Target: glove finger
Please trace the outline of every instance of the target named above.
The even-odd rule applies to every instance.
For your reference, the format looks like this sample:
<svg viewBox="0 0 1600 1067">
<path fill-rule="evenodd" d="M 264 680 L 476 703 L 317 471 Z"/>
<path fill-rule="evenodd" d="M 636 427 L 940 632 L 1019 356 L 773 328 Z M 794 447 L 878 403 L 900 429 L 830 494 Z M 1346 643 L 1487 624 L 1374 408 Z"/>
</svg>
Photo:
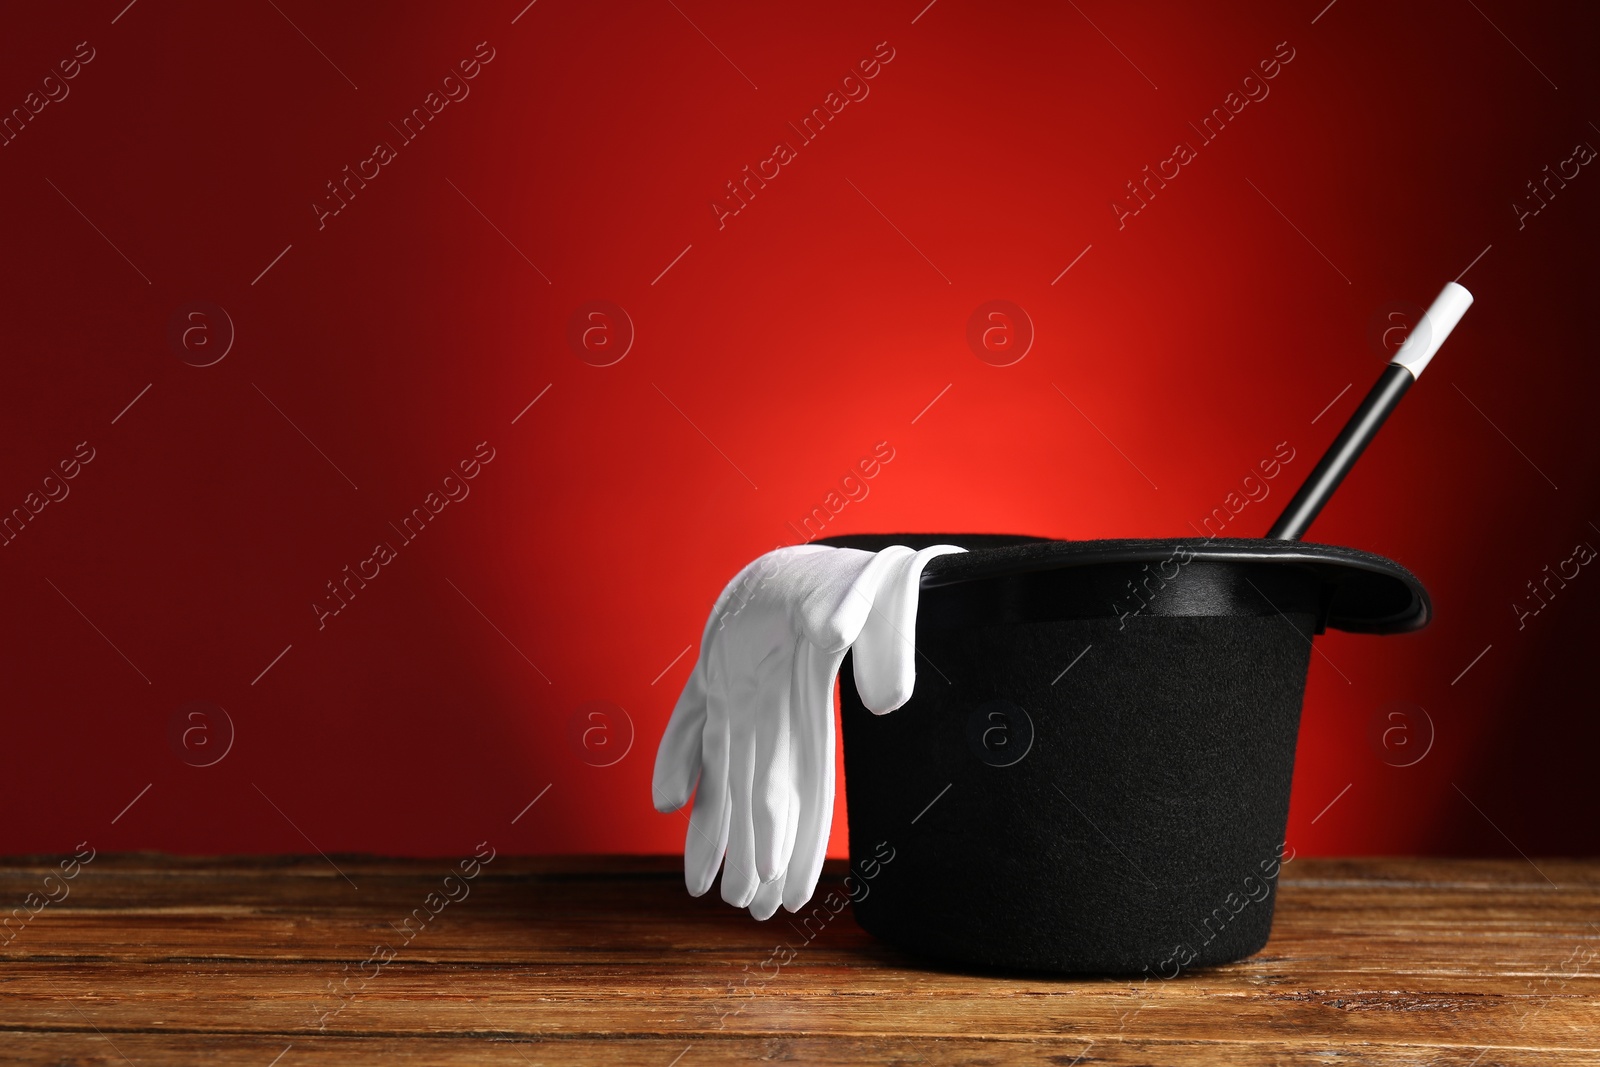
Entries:
<svg viewBox="0 0 1600 1067">
<path fill-rule="evenodd" d="M 709 888 L 721 864 L 726 850 L 730 824 L 729 771 L 729 718 L 726 705 L 726 694 L 715 669 L 720 658 L 713 649 L 712 665 L 714 669 L 707 686 L 706 717 L 702 737 L 701 771 L 685 844 L 685 878 L 688 891 L 695 896 L 703 895 Z"/>
<path fill-rule="evenodd" d="M 773 880 L 760 884 L 749 906 L 749 912 L 754 919 L 765 921 L 775 914 L 782 902 L 785 882 L 785 874 L 781 873 Z"/>
<path fill-rule="evenodd" d="M 821 872 L 832 821 L 835 789 L 833 687 L 845 651 L 824 652 L 807 643 L 802 644 L 794 677 L 793 711 L 796 781 L 800 804 L 795 839 L 784 891 L 784 906 L 793 913 L 806 904 L 813 894 Z"/>
<path fill-rule="evenodd" d="M 781 855 L 784 859 L 784 869 L 780 869 L 775 877 L 762 883 L 750 907 L 752 917 L 764 921 L 772 916 L 782 902 L 787 878 L 787 867 L 795 843 L 800 807 L 800 795 L 792 783 L 798 779 L 791 773 L 790 799 L 786 809 L 788 813 L 782 839 Z"/>
<path fill-rule="evenodd" d="M 733 748 L 730 758 L 729 792 L 730 806 L 726 853 L 721 882 L 721 897 L 727 903 L 742 909 L 750 904 L 759 885 L 755 864 L 754 831 L 751 814 L 751 796 L 753 765 L 753 740 L 749 734 L 735 731 L 733 735 Z"/>
<path fill-rule="evenodd" d="M 866 707 L 876 713 L 887 711 L 903 702 L 899 697 L 909 675 L 914 685 L 914 634 L 907 634 L 902 627 L 907 565 L 916 557 L 909 553 L 895 561 L 895 565 L 876 591 L 869 615 L 853 648 L 853 671 L 858 694 Z"/>
<path fill-rule="evenodd" d="M 909 700 L 914 690 L 916 678 L 915 628 L 921 575 L 927 562 L 940 555 L 964 551 L 956 546 L 939 545 L 901 556 L 876 590 L 870 614 L 854 647 L 854 674 L 859 694 L 865 706 L 878 715 L 895 710 Z"/>
<path fill-rule="evenodd" d="M 722 681 L 726 696 L 729 727 L 728 778 L 729 817 L 721 890 L 722 900 L 741 909 L 749 905 L 759 885 L 756 869 L 752 799 L 753 779 L 755 768 L 755 737 L 761 697 L 760 668 L 765 658 L 754 663 L 740 660 Z"/>
<path fill-rule="evenodd" d="M 787 642 L 766 658 L 758 668 L 755 702 L 749 710 L 754 715 L 753 730 L 752 818 L 755 872 L 762 883 L 770 882 L 787 867 L 789 856 L 784 840 L 792 790 L 790 690 L 798 639 Z"/>
<path fill-rule="evenodd" d="M 679 697 L 658 747 L 652 781 L 652 797 L 655 808 L 661 812 L 677 811 L 687 803 L 701 772 L 703 733 L 706 717 L 706 698 L 704 673 L 698 662 Z"/>
<path fill-rule="evenodd" d="M 802 807 L 802 801 L 798 787 L 799 777 L 793 761 L 794 746 L 791 742 L 791 755 L 790 798 L 781 854 L 784 862 L 784 869 L 779 872 L 775 880 L 782 882 L 786 879 L 787 869 L 794 852 L 794 846 L 797 838 L 798 824 Z"/>
</svg>

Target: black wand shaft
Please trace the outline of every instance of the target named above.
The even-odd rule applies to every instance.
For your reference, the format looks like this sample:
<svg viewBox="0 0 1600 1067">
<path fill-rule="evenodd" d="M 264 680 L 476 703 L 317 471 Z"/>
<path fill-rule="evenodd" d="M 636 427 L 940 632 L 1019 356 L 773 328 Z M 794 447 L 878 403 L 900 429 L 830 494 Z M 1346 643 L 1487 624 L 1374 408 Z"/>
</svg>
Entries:
<svg viewBox="0 0 1600 1067">
<path fill-rule="evenodd" d="M 1390 364 L 1347 422 L 1266 536 L 1270 539 L 1300 540 L 1415 380 L 1410 370 L 1398 364 Z"/>
</svg>

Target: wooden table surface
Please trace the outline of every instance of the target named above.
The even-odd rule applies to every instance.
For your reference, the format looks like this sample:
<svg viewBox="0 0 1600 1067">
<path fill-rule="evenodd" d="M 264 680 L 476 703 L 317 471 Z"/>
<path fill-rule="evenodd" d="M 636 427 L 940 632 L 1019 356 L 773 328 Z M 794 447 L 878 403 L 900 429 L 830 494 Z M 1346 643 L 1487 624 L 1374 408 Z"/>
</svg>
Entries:
<svg viewBox="0 0 1600 1067">
<path fill-rule="evenodd" d="M 584 1063 L 680 1067 L 787 1059 L 805 1063 L 1168 1064 L 1600 1065 L 1600 861 L 1296 860 L 1284 868 L 1274 935 L 1264 952 L 1241 964 L 1155 981 L 960 974 L 926 967 L 871 939 L 843 911 L 809 943 L 782 916 L 761 924 L 713 899 L 686 896 L 675 858 L 493 858 L 470 880 L 444 881 L 456 862 L 343 857 L 191 858 L 150 855 L 97 855 L 63 878 L 58 856 L 0 862 L 0 899 L 17 916 L 0 936 L 0 1063 L 157 1065 L 187 1063 L 290 1067 L 345 1063 L 510 1065 Z M 773 950 L 784 941 L 798 950 L 786 963 Z"/>
</svg>

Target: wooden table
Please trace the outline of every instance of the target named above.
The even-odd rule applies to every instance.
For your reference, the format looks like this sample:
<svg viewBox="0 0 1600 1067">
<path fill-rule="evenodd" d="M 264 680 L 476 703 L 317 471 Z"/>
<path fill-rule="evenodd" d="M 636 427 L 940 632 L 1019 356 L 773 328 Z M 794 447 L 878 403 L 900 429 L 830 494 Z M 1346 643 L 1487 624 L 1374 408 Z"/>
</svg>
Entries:
<svg viewBox="0 0 1600 1067">
<path fill-rule="evenodd" d="M 0 1062 L 152 1065 L 190 1063 L 291 1067 L 319 1064 L 609 1064 L 676 1067 L 789 1059 L 800 1063 L 1167 1064 L 1600 1065 L 1600 861 L 1297 860 L 1285 867 L 1273 939 L 1263 953 L 1241 964 L 1158 982 L 966 975 L 926 968 L 867 937 L 844 912 L 774 974 L 773 947 L 804 940 L 781 916 L 761 925 L 714 899 L 686 897 L 675 858 L 492 858 L 470 880 L 444 881 L 456 862 L 341 857 L 205 858 L 101 854 L 63 879 L 57 857 L 8 860 L 0 871 L 0 901 L 39 909 L 0 936 Z"/>
</svg>

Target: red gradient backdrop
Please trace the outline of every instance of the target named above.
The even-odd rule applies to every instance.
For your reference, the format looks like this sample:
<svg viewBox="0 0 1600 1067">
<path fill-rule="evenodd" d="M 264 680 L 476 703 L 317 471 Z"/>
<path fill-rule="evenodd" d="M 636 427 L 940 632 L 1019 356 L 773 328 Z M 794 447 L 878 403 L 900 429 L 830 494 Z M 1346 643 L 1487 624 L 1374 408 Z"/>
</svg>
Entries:
<svg viewBox="0 0 1600 1067">
<path fill-rule="evenodd" d="M 1394 301 L 1423 303 L 1460 272 L 1479 302 L 1314 530 L 1315 538 L 1392 555 L 1430 584 L 1438 619 L 1424 634 L 1384 639 L 1328 633 L 1312 660 L 1289 833 L 1302 853 L 1575 853 L 1595 850 L 1593 649 L 1600 634 L 1600 576 L 1583 567 L 1536 616 L 1526 584 L 1600 538 L 1593 354 L 1598 176 L 1586 165 L 1519 221 L 1527 183 L 1600 139 L 1592 51 L 1597 19 L 1490 0 L 1401 6 L 1356 0 L 1199 5 L 648 2 L 350 6 L 105 1 L 12 14 L 0 47 L 0 109 L 25 108 L 0 152 L 5 228 L 0 509 L 22 508 L 83 441 L 94 454 L 2 547 L 5 852 L 98 849 L 456 853 L 487 837 L 503 851 L 676 851 L 685 821 L 650 810 L 650 763 L 714 594 L 743 563 L 779 543 L 879 441 L 895 456 L 827 531 L 990 530 L 1074 537 L 1187 535 L 1282 441 L 1297 459 L 1225 532 L 1259 536 L 1383 364 L 1371 336 Z M 992 298 L 1019 304 L 1037 332 L 1025 359 L 997 368 L 967 347 L 967 318 Z M 623 360 L 595 367 L 567 339 L 573 314 L 596 299 L 625 308 L 636 335 Z M 224 359 L 196 368 L 168 340 L 173 315 L 197 299 L 225 308 L 236 335 Z M 620 762 L 597 768 L 568 729 L 576 709 L 598 699 L 624 708 L 636 737 Z M 1420 763 L 1393 767 L 1369 726 L 1395 700 L 1425 709 L 1434 737 Z M 392 529 L 485 441 L 493 456 L 410 544 Z M 1275 51 L 1293 56 L 1210 144 L 1191 129 Z M 875 51 L 892 56 L 810 144 L 791 129 Z M 1121 226 L 1113 202 L 1182 140 L 1197 156 Z M 394 128 L 474 52 L 491 57 L 409 144 Z M 384 540 L 397 556 L 322 625 L 313 603 Z M 796 154 L 735 216 L 711 207 L 783 140 Z M 334 215 L 327 187 L 382 142 L 395 153 Z M 222 721 L 173 719 L 197 699 L 224 708 L 235 734 L 222 760 Z M 94 55 L 70 81 L 43 82 L 82 41 Z M 190 342 L 224 340 L 213 311 Z M 622 721 L 590 748 L 625 748 Z"/>
</svg>

